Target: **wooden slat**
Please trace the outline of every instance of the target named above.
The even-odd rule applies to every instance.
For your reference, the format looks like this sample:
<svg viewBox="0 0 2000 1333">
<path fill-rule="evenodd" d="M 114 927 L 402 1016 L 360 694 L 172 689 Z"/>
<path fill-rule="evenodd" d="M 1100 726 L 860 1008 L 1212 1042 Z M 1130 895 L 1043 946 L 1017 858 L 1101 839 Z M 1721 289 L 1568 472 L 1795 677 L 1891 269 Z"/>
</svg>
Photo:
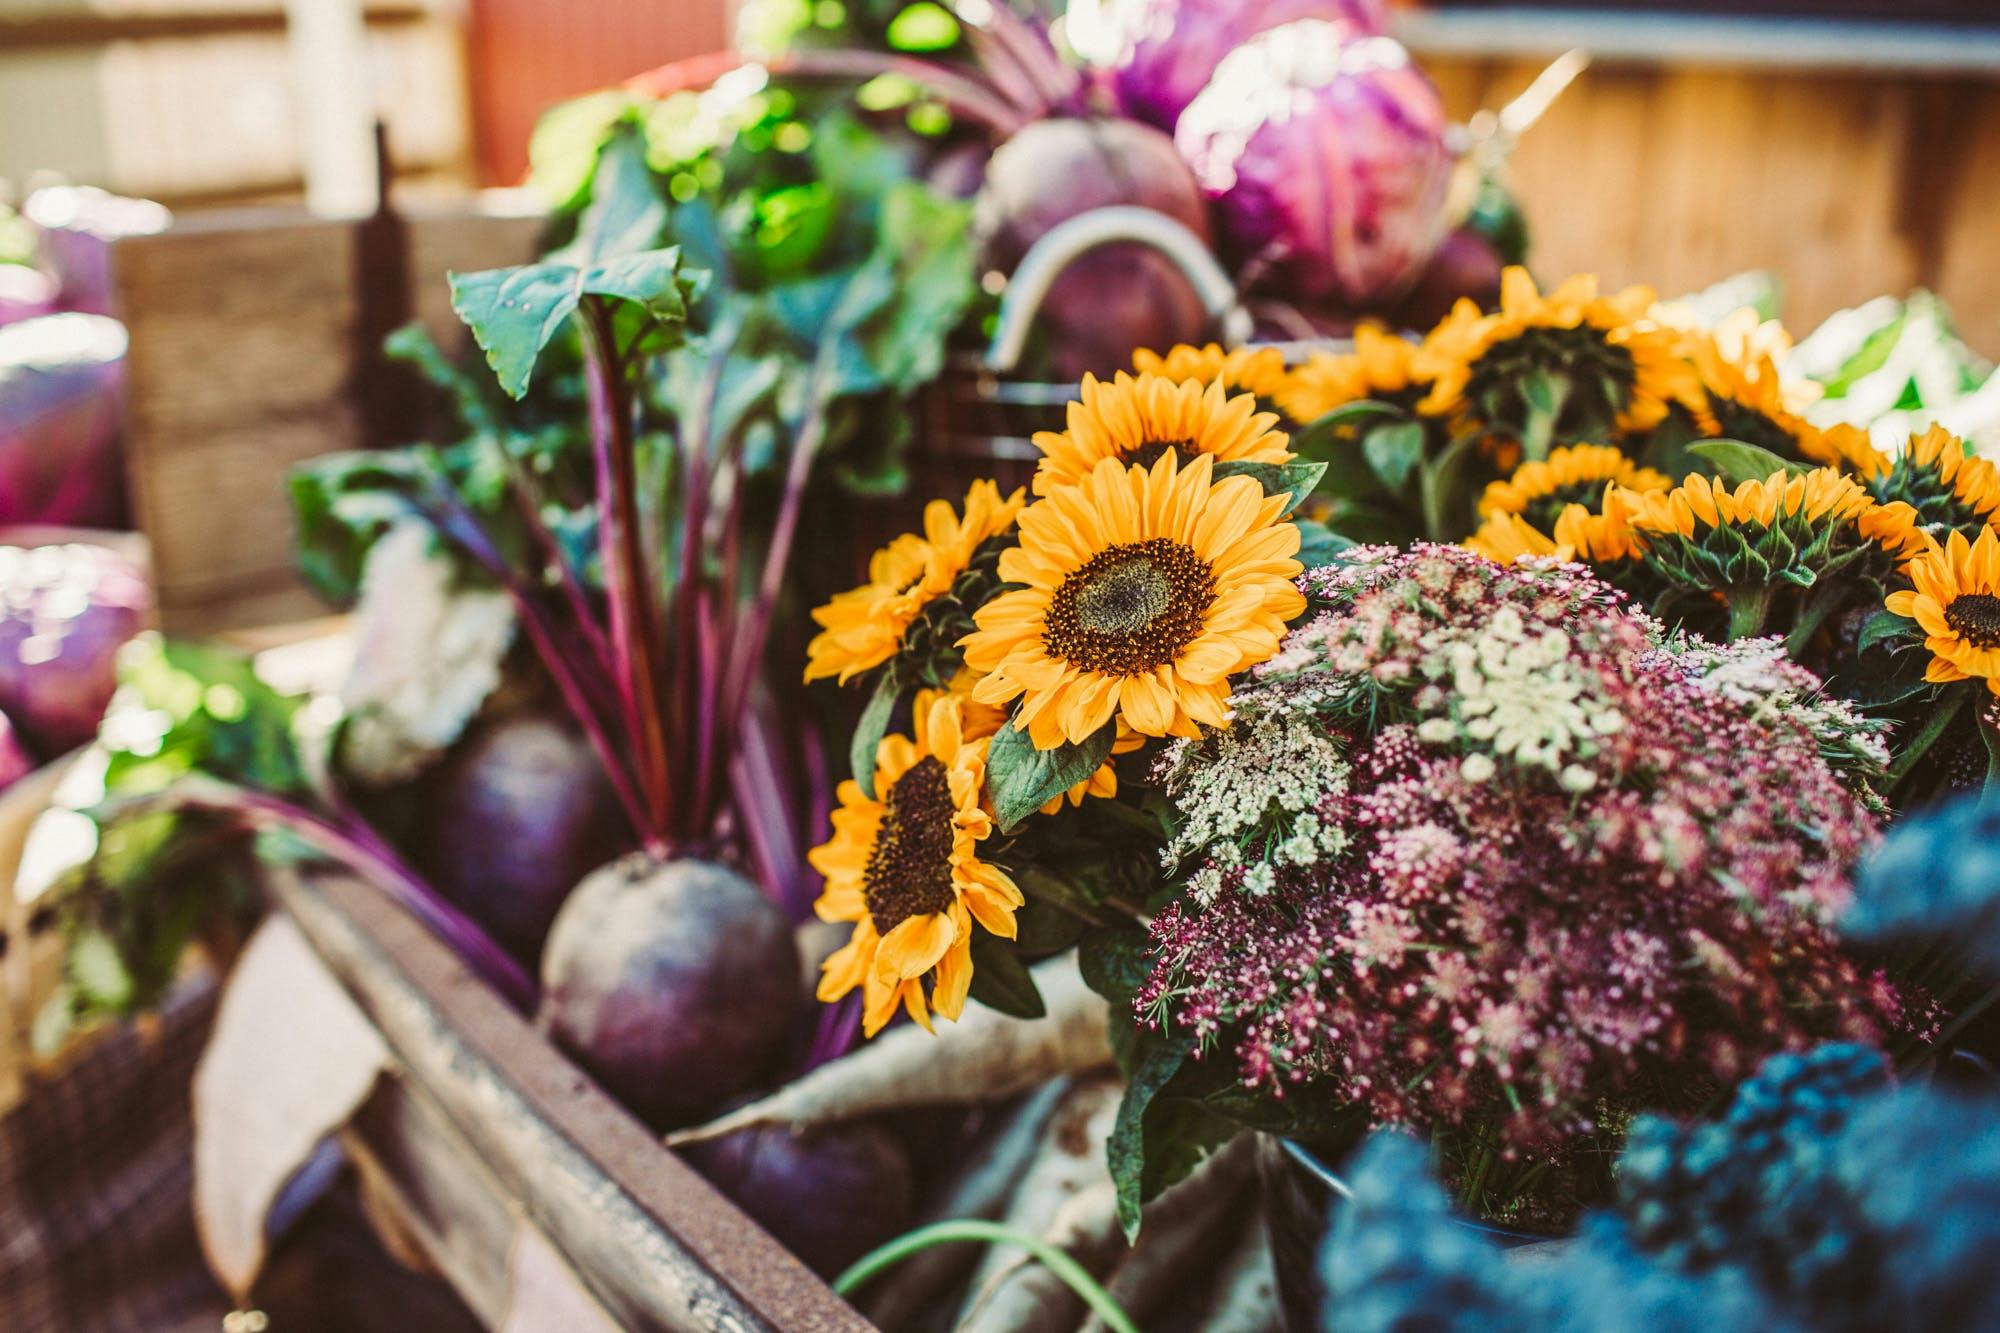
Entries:
<svg viewBox="0 0 2000 1333">
<path fill-rule="evenodd" d="M 1944 79 L 1904 73 L 1759 69 L 1637 59 L 1590 68 L 1522 140 L 1509 176 L 1531 224 L 1533 266 L 1548 279 L 1592 271 L 1613 287 L 1638 282 L 1676 296 L 1748 269 L 1769 268 L 1785 280 L 1787 322 L 1801 334 L 1838 309 L 1921 285 L 1937 291 L 1953 307 L 1966 340 L 1987 355 L 2000 358 L 2000 227 L 1994 226 L 1992 201 L 2000 183 L 2000 78 Z M 1494 57 L 1435 50 L 1422 56 L 1456 117 L 1503 103 L 1524 87 L 1543 61 L 1529 53 Z"/>
<path fill-rule="evenodd" d="M 409 1078 L 431 1098 L 504 1189 L 620 1323 L 632 1329 L 785 1330 L 789 1333 L 861 1333 L 871 1327 L 797 1261 L 712 1189 L 466 970 L 436 939 L 371 886 L 340 874 L 300 877 L 274 871 L 271 884 L 279 902 L 379 1029 Z"/>
<path fill-rule="evenodd" d="M 136 521 L 151 541 L 163 623 L 173 633 L 206 633 L 310 615 L 317 606 L 294 575 L 286 475 L 302 459 L 363 446 L 360 223 L 277 208 L 196 215 L 160 235 L 121 241 L 113 252 L 120 302 L 132 339 L 128 358 L 126 462 Z M 464 342 L 449 307 L 446 271 L 494 267 L 531 259 L 543 223 L 537 215 L 511 197 L 498 203 L 414 208 L 405 222 L 412 307 L 447 347 Z"/>
</svg>

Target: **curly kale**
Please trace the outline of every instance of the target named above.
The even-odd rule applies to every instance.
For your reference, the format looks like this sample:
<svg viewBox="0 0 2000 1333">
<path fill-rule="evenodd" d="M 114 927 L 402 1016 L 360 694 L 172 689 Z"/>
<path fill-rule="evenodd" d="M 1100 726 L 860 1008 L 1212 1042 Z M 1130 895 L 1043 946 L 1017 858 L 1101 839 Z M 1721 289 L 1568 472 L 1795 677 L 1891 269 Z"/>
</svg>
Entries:
<svg viewBox="0 0 2000 1333">
<path fill-rule="evenodd" d="M 1352 1176 L 1355 1197 L 1338 1205 L 1322 1258 L 1327 1329 L 1528 1328 L 1556 1330 L 1701 1329 L 1706 1333 L 1805 1328 L 1842 1331 L 1918 1326 L 1946 1331 L 2000 1326 L 2000 1104 L 1927 1085 L 1888 1090 L 1881 1058 L 1856 1046 L 1835 1046 L 1770 1060 L 1714 1124 L 1685 1127 L 1643 1120 L 1620 1164 L 1620 1204 L 1586 1219 L 1576 1241 L 1522 1253 L 1500 1251 L 1453 1217 L 1417 1143 L 1380 1133 L 1363 1148 Z"/>
<path fill-rule="evenodd" d="M 1868 942 L 1909 939 L 1947 940 L 1963 946 L 1973 963 L 1990 972 L 2000 972 L 2000 806 L 1985 805 L 1975 796 L 1930 809 L 1902 820 L 1858 872 L 1855 901 L 1841 921 L 1842 932 L 1856 940 Z"/>
</svg>

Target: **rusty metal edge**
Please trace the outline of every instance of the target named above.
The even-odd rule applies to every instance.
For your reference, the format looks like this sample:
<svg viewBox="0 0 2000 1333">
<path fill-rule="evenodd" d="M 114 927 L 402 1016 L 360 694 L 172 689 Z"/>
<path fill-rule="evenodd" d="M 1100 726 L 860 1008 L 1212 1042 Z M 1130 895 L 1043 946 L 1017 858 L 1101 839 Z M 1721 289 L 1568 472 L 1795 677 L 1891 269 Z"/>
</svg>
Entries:
<svg viewBox="0 0 2000 1333">
<path fill-rule="evenodd" d="M 614 1315 L 634 1329 L 782 1330 L 786 1333 L 867 1333 L 873 1326 L 681 1161 L 464 968 L 444 946 L 377 888 L 344 873 L 271 870 L 270 893 L 377 1027 L 409 1076 L 419 1082 Z"/>
</svg>

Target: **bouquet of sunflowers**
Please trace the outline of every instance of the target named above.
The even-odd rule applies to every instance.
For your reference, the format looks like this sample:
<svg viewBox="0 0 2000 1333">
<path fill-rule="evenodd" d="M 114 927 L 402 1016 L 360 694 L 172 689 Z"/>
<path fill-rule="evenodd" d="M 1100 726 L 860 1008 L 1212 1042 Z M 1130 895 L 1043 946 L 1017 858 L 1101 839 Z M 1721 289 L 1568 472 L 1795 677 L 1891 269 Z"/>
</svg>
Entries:
<svg viewBox="0 0 2000 1333">
<path fill-rule="evenodd" d="M 1042 434 L 1031 496 L 982 483 L 876 555 L 868 582 L 820 609 L 807 674 L 870 688 L 830 839 L 811 856 L 826 882 L 818 913 L 854 929 L 823 967 L 821 999 L 859 995 L 863 1030 L 960 1014 L 969 996 L 1018 1015 L 1039 1012 L 1029 962 L 1077 946 L 1086 980 L 1113 1003 L 1113 1044 L 1128 1082 L 1109 1150 L 1122 1220 L 1246 1126 L 1333 1151 L 1384 1123 L 1428 1134 L 1450 1188 L 1480 1217 L 1557 1230 L 1611 1189 L 1610 1164 L 1634 1115 L 1717 1106 L 1768 1057 L 1839 1039 L 1920 1061 L 1960 1035 L 1964 984 L 1855 953 L 1836 933 L 1855 868 L 1894 813 L 2000 770 L 2000 475 L 1939 429 L 1889 458 L 1859 428 L 1810 424 L 1811 386 L 1783 373 L 1788 335 L 1746 310 L 1712 327 L 1638 288 L 1606 296 L 1585 276 L 1543 295 L 1523 270 L 1509 270 L 1497 311 L 1464 302 L 1421 340 L 1361 327 L 1350 349 L 1287 365 L 1279 349 L 1176 348 L 1083 387 L 1062 431 Z"/>
</svg>

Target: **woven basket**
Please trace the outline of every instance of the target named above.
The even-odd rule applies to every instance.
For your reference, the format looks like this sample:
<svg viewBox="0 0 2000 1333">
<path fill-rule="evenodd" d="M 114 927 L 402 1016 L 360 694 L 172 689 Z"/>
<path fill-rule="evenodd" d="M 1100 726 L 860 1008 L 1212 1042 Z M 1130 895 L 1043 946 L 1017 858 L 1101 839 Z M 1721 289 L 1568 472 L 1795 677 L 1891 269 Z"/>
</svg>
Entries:
<svg viewBox="0 0 2000 1333">
<path fill-rule="evenodd" d="M 1155 249 L 1175 265 L 1200 295 L 1212 329 L 1223 346 L 1274 346 L 1292 363 L 1317 350 L 1342 350 L 1346 340 L 1252 342 L 1253 320 L 1230 278 L 1201 239 L 1177 221 L 1149 209 L 1119 205 L 1085 212 L 1051 229 L 1030 248 L 1008 282 L 991 342 L 982 355 L 959 354 L 926 392 L 922 404 L 923 458 L 937 485 L 918 489 L 918 494 L 951 494 L 979 476 L 997 476 L 1004 487 L 1026 482 L 1041 454 L 1031 438 L 1037 432 L 1064 429 L 1066 405 L 1077 399 L 1077 383 L 1027 379 L 1017 372 L 1042 305 L 1061 272 L 1100 246 L 1137 243 Z M 1123 367 L 1105 367 L 1106 375 Z"/>
</svg>

